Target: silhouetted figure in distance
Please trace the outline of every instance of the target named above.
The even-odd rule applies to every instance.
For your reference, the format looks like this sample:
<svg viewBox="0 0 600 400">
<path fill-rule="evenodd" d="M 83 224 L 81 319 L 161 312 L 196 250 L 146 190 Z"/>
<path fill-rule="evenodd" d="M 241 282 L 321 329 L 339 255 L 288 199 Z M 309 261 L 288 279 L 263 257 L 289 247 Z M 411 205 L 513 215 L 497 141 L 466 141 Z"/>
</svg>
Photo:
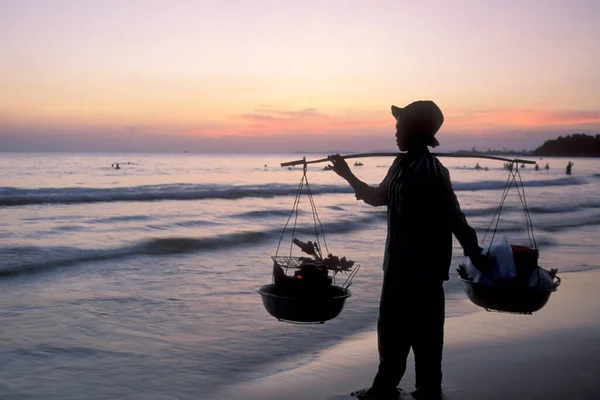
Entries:
<svg viewBox="0 0 600 400">
<path fill-rule="evenodd" d="M 549 170 L 549 165 L 550 164 L 546 163 L 545 168 L 547 170 Z"/>
<path fill-rule="evenodd" d="M 379 359 L 378 370 L 370 389 L 352 393 L 360 399 L 394 399 L 398 397 L 397 388 L 406 370 L 407 357 L 412 347 L 415 358 L 416 388 L 412 396 L 419 399 L 441 399 L 442 367 L 442 355 L 444 338 L 445 298 L 443 284 L 448 279 L 452 255 L 452 234 L 457 237 L 464 251 L 478 269 L 487 270 L 489 261 L 478 244 L 476 232 L 467 222 L 452 188 L 449 172 L 427 147 L 440 145 L 434 136 L 443 123 L 443 113 L 433 101 L 416 101 L 403 108 L 392 106 L 392 113 L 396 120 L 396 141 L 400 151 L 407 151 L 404 155 L 396 158 L 379 187 L 372 187 L 358 179 L 351 171 L 345 160 L 338 154 L 329 156 L 335 172 L 353 186 L 357 199 L 373 206 L 387 206 L 388 226 L 383 266 L 383 280 L 377 328 Z"/>
<path fill-rule="evenodd" d="M 534 168 L 535 168 L 536 171 L 540 170 L 539 169 L 539 165 L 536 163 Z"/>
<path fill-rule="evenodd" d="M 566 173 L 567 175 L 571 175 L 571 170 L 573 165 L 574 165 L 573 163 L 569 161 L 566 167 Z"/>
</svg>

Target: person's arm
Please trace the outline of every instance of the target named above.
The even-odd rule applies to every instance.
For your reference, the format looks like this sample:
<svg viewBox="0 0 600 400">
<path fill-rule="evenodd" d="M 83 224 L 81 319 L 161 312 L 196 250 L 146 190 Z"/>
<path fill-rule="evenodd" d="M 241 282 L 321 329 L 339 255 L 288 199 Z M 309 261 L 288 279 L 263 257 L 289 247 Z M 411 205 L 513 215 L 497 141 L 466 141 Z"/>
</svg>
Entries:
<svg viewBox="0 0 600 400">
<path fill-rule="evenodd" d="M 479 270 L 483 272 L 487 271 L 491 266 L 491 262 L 485 254 L 483 254 L 483 249 L 479 246 L 477 236 L 475 231 L 468 223 L 461 209 L 457 198 L 453 190 L 448 170 L 444 167 L 440 165 L 441 179 L 441 198 L 445 205 L 445 210 L 448 212 L 451 219 L 452 230 L 462 247 L 465 255 L 469 258 L 474 266 Z"/>
<path fill-rule="evenodd" d="M 387 196 L 385 186 L 385 178 L 378 187 L 373 187 L 362 181 L 353 174 L 345 160 L 341 156 L 336 154 L 336 155 L 328 156 L 333 165 L 333 169 L 338 175 L 346 180 L 355 191 L 356 199 L 358 200 L 362 200 L 366 203 L 373 206 L 380 206 L 387 205 Z"/>
<path fill-rule="evenodd" d="M 355 195 L 357 200 L 363 200 L 367 204 L 374 206 L 382 206 L 387 205 L 387 196 L 385 186 L 385 180 L 381 182 L 378 187 L 373 187 L 361 181 L 353 174 L 347 180 L 352 187 L 355 191 Z"/>
<path fill-rule="evenodd" d="M 457 198 L 453 190 L 448 170 L 444 166 L 439 166 L 439 170 L 441 198 L 444 203 L 444 208 L 450 217 L 453 234 L 455 235 L 464 251 L 464 255 L 470 258 L 474 265 L 479 269 L 484 269 L 487 267 L 486 263 L 487 259 L 484 255 L 482 258 L 482 249 L 479 245 L 477 236 L 475 231 L 468 223 L 461 209 Z"/>
</svg>

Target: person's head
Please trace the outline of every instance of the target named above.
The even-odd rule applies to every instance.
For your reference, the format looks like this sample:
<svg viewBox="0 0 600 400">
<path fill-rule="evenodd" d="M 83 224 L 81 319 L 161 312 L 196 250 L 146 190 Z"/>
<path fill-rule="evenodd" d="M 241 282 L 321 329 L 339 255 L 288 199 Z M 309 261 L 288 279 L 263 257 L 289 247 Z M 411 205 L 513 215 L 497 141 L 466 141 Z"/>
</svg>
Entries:
<svg viewBox="0 0 600 400">
<path fill-rule="evenodd" d="M 427 100 L 423 100 L 414 102 L 402 108 L 391 105 L 392 114 L 396 120 L 396 139 L 398 147 L 402 151 L 406 151 L 410 149 L 429 146 L 434 147 L 438 146 L 439 142 L 434 137 L 444 121 L 443 115 L 440 109 L 433 101 Z"/>
</svg>

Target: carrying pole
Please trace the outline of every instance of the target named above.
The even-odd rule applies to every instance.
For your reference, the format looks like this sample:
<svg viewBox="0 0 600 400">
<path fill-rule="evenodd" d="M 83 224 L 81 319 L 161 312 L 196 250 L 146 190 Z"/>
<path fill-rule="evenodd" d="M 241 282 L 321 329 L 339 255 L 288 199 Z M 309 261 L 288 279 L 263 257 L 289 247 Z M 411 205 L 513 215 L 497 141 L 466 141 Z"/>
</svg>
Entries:
<svg viewBox="0 0 600 400">
<path fill-rule="evenodd" d="M 512 163 L 529 164 L 536 164 L 536 161 L 517 159 L 511 159 L 502 157 L 471 153 L 430 153 L 437 157 L 469 158 L 476 158 L 503 161 Z M 341 156 L 344 159 L 375 157 L 396 157 L 405 155 L 407 153 L 397 152 L 384 152 L 380 153 L 366 153 L 352 154 Z M 327 158 L 307 161 L 304 157 L 303 159 L 299 160 L 284 162 L 279 165 L 282 167 L 318 163 L 331 161 Z"/>
</svg>

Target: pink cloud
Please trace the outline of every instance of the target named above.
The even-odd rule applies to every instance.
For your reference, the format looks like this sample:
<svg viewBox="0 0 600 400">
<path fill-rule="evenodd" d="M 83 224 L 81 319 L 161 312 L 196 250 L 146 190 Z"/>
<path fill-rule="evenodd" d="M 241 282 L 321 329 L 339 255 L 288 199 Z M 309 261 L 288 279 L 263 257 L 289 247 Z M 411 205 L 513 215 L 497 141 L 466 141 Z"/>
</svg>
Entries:
<svg viewBox="0 0 600 400">
<path fill-rule="evenodd" d="M 279 134 L 301 134 L 344 134 L 351 134 L 358 133 L 367 134 L 374 129 L 386 128 L 391 131 L 394 125 L 389 117 L 383 118 L 353 112 L 350 116 L 332 115 L 323 113 L 313 107 L 299 110 L 285 110 L 259 109 L 237 116 L 238 126 L 237 133 L 241 135 L 251 135 L 262 134 L 266 135 Z"/>
<path fill-rule="evenodd" d="M 503 109 L 499 110 L 477 111 L 460 115 L 455 115 L 451 112 L 446 118 L 446 125 L 454 129 L 467 130 L 489 130 L 493 131 L 498 129 L 515 128 L 558 127 L 600 125 L 600 110 L 542 110 L 520 109 Z"/>
</svg>

